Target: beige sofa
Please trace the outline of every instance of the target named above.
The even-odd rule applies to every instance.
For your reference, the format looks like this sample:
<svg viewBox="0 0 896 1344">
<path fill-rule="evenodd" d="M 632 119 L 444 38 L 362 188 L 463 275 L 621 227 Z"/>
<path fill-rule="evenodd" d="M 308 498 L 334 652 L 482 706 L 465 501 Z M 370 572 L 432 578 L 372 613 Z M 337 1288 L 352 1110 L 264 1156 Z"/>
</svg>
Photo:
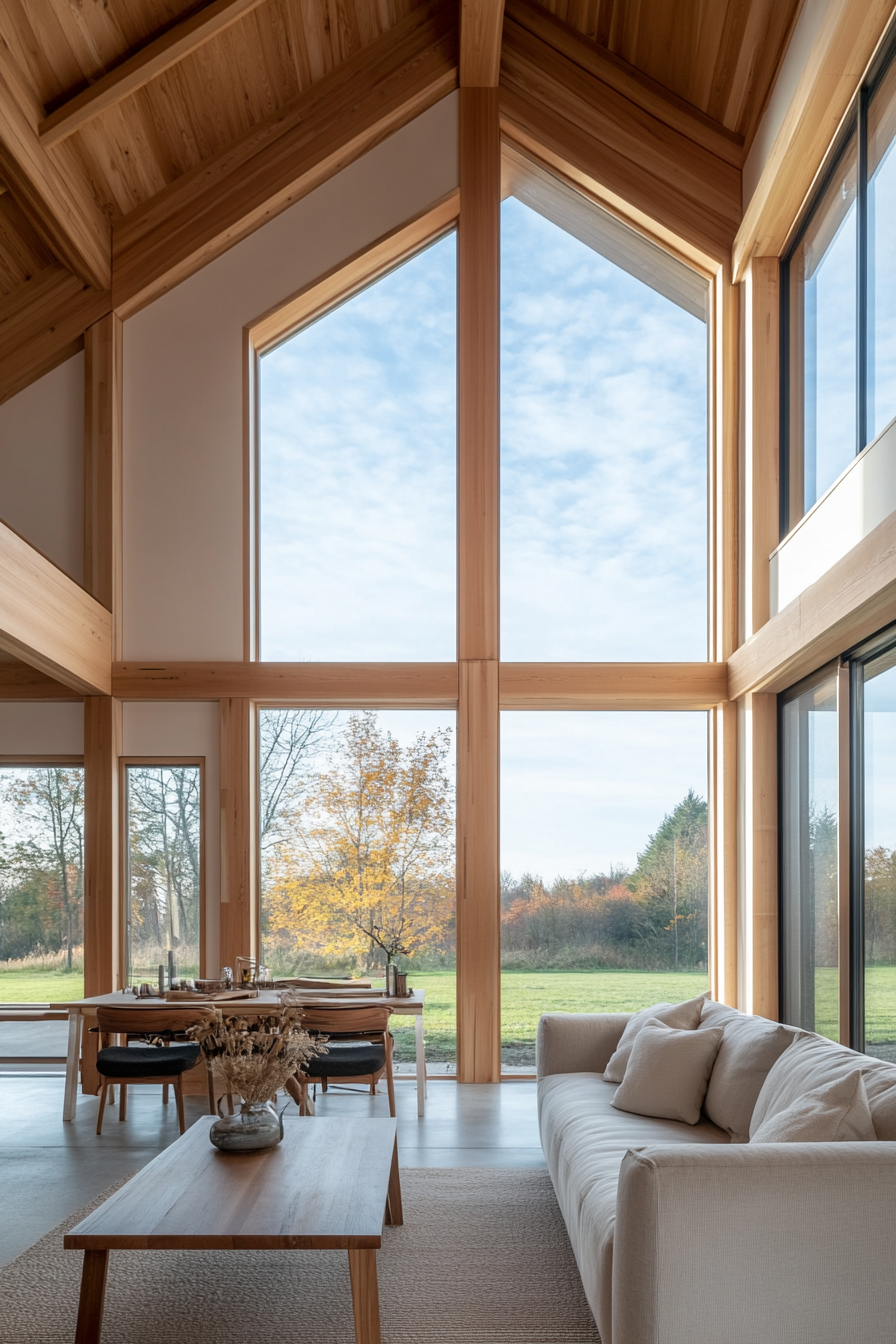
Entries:
<svg viewBox="0 0 896 1344">
<path fill-rule="evenodd" d="M 791 1028 L 776 1073 L 796 1096 L 862 1067 L 877 1142 L 749 1144 L 704 1117 L 695 1126 L 618 1111 L 609 1104 L 617 1088 L 600 1077 L 629 1019 L 625 1014 L 547 1014 L 540 1020 L 537 1045 L 539 1123 L 543 1148 L 586 1292 L 604 1344 L 892 1344 L 896 1339 L 896 1068 Z M 770 1025 L 707 1001 L 699 1027 L 724 1025 L 730 1039 Z M 748 1103 L 753 1131 L 766 1112 L 766 1089 Z M 731 1099 L 719 1096 L 716 1111 Z"/>
</svg>

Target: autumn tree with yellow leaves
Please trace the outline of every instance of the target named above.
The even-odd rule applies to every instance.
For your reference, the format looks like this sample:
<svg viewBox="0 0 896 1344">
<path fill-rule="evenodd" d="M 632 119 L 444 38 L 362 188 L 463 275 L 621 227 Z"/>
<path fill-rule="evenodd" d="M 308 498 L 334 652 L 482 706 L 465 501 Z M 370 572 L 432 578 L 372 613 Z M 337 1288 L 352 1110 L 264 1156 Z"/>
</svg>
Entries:
<svg viewBox="0 0 896 1344">
<path fill-rule="evenodd" d="M 453 786 L 447 767 L 451 739 L 448 730 L 419 735 L 405 747 L 379 726 L 375 711 L 353 713 L 329 750 L 326 768 L 307 780 L 300 807 L 285 815 L 268 869 L 267 931 L 279 944 L 333 963 L 350 961 L 360 968 L 406 956 L 449 951 L 453 948 L 455 899 Z"/>
</svg>

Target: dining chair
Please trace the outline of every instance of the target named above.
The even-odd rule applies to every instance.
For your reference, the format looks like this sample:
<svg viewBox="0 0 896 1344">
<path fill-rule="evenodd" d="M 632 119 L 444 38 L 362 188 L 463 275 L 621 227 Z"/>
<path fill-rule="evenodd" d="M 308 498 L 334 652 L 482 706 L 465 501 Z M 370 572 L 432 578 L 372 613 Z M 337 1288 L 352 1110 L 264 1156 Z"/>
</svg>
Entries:
<svg viewBox="0 0 896 1344">
<path fill-rule="evenodd" d="M 369 1084 L 371 1096 L 375 1094 L 377 1082 L 385 1074 L 388 1092 L 390 1115 L 396 1116 L 393 1071 L 393 1038 L 387 1027 L 392 1007 L 375 1005 L 352 1006 L 348 1005 L 308 1004 L 303 1006 L 303 1026 L 310 1035 L 327 1037 L 325 1050 L 309 1061 L 302 1072 L 296 1074 L 289 1092 L 298 1103 L 301 1115 L 314 1115 L 314 1105 L 309 1093 L 310 1085 L 319 1083 L 325 1093 L 329 1082 L 347 1083 L 364 1082 Z"/>
<path fill-rule="evenodd" d="M 116 1083 L 120 1088 L 119 1121 L 126 1120 L 127 1089 L 130 1084 L 163 1084 L 163 1102 L 168 1100 L 168 1085 L 173 1083 L 180 1133 L 185 1132 L 182 1084 L 182 1075 L 201 1063 L 201 1050 L 198 1043 L 181 1039 L 186 1029 L 209 1017 L 209 1009 L 142 1009 L 117 1007 L 98 1007 L 96 1028 L 100 1037 L 100 1048 L 96 1060 L 96 1067 L 102 1079 L 97 1134 L 101 1134 L 108 1089 Z M 209 1106 L 212 1114 L 216 1113 L 212 1065 L 210 1060 L 206 1059 Z M 124 1036 L 126 1044 L 120 1046 L 109 1045 L 109 1038 L 114 1035 Z"/>
</svg>

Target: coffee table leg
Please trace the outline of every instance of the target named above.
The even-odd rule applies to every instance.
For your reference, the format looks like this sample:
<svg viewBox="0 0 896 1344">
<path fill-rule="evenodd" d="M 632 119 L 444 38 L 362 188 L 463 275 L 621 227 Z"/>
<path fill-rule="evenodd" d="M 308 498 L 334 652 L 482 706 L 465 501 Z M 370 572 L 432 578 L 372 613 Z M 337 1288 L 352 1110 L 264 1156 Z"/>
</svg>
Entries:
<svg viewBox="0 0 896 1344">
<path fill-rule="evenodd" d="M 399 1170 L 397 1139 L 394 1145 L 387 1195 L 385 1215 L 385 1220 L 388 1225 L 398 1226 L 403 1224 L 403 1214 Z"/>
<path fill-rule="evenodd" d="M 85 1250 L 83 1265 L 75 1344 L 100 1344 L 105 1290 L 109 1250 Z"/>
<path fill-rule="evenodd" d="M 372 1249 L 349 1249 L 348 1254 L 352 1293 L 356 1344 L 381 1344 L 380 1320 L 376 1264 L 376 1251 Z"/>
</svg>

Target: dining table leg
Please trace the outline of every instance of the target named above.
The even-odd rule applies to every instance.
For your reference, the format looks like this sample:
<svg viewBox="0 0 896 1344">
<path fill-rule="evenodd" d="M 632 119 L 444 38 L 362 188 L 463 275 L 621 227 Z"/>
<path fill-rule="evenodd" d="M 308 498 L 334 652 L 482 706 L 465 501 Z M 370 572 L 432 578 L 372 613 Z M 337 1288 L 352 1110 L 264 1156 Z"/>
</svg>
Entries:
<svg viewBox="0 0 896 1344">
<path fill-rule="evenodd" d="M 348 1249 L 348 1254 L 356 1340 L 357 1344 L 381 1344 L 381 1333 L 375 1248 Z"/>
<path fill-rule="evenodd" d="M 425 1112 L 426 1082 L 426 1072 L 425 1049 L 422 1013 L 416 1013 L 415 1018 L 415 1049 L 417 1104 L 418 1117 L 423 1119 Z"/>
<path fill-rule="evenodd" d="M 71 1121 L 75 1120 L 79 1074 L 82 1016 L 77 1010 L 69 1010 L 68 1039 L 64 1094 L 63 1121 Z"/>
</svg>

